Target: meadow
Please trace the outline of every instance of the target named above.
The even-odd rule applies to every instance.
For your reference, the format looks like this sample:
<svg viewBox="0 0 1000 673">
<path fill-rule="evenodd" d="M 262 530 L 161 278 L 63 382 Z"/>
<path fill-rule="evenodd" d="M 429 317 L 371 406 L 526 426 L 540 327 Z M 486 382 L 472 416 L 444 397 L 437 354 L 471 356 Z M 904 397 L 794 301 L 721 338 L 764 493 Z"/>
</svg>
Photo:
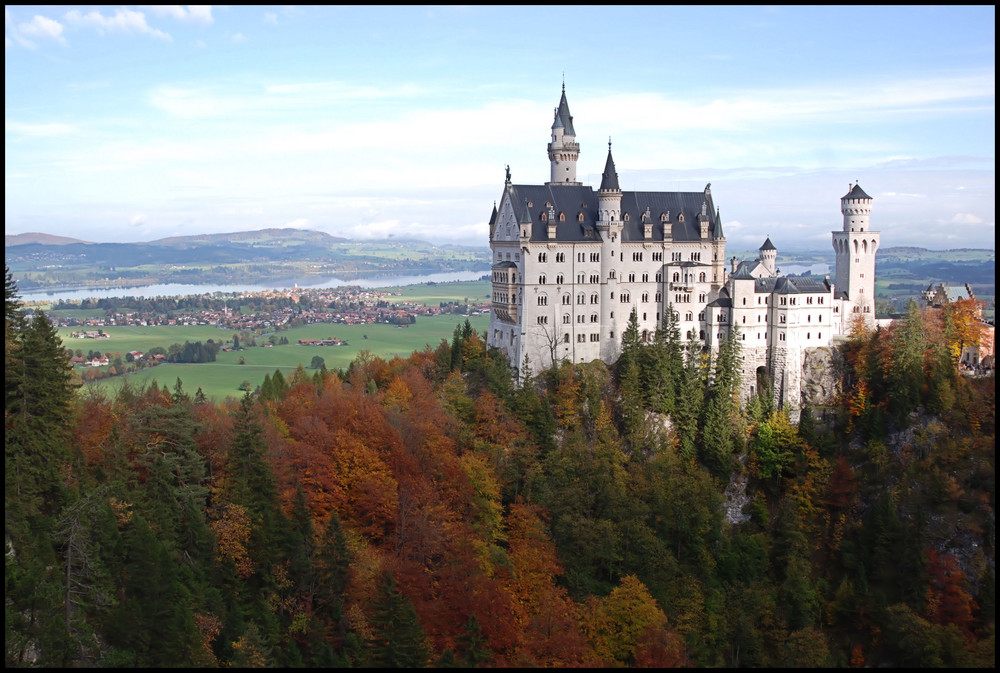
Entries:
<svg viewBox="0 0 1000 673">
<path fill-rule="evenodd" d="M 406 327 L 383 324 L 352 325 L 332 324 L 316 324 L 275 332 L 276 336 L 288 338 L 288 344 L 264 347 L 269 335 L 257 337 L 258 346 L 245 348 L 241 351 L 219 352 L 215 362 L 202 364 L 166 363 L 130 374 L 101 380 L 84 387 L 83 393 L 92 388 L 113 396 L 126 381 L 135 388 L 149 385 L 151 381 L 172 387 L 180 377 L 185 391 L 192 394 L 200 387 L 208 398 L 218 402 L 228 397 L 240 397 L 244 393 L 238 388 L 246 381 L 256 388 L 267 374 L 272 375 L 277 368 L 287 377 L 301 365 L 308 371 L 314 356 L 321 356 L 327 369 L 346 369 L 363 349 L 383 359 L 408 356 L 414 351 L 437 347 L 442 339 L 451 341 L 456 325 L 462 325 L 466 319 L 482 335 L 488 327 L 489 315 L 471 316 L 445 314 L 418 317 L 416 323 Z M 110 340 L 71 339 L 69 327 L 58 330 L 64 346 L 86 352 L 91 349 L 124 355 L 131 350 L 146 351 L 155 346 L 167 348 L 174 343 L 214 340 L 230 343 L 235 332 L 212 326 L 176 326 L 172 327 L 103 327 Z M 341 346 L 303 346 L 298 344 L 299 339 L 322 339 L 335 338 L 348 343 Z M 242 357 L 245 364 L 238 364 Z"/>
</svg>

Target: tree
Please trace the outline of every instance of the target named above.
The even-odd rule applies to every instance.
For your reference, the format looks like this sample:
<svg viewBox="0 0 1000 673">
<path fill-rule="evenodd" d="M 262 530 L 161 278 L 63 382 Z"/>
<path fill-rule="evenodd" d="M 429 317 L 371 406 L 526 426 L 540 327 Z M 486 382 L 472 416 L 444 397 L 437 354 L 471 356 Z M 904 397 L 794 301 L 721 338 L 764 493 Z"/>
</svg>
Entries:
<svg viewBox="0 0 1000 673">
<path fill-rule="evenodd" d="M 370 644 L 373 665 L 380 667 L 423 667 L 428 661 L 429 651 L 424 633 L 411 601 L 397 589 L 394 577 L 391 572 L 386 572 L 381 580 L 371 622 L 373 634 Z"/>
<path fill-rule="evenodd" d="M 22 509 L 28 514 L 54 512 L 62 501 L 62 482 L 59 472 L 68 462 L 70 433 L 73 421 L 72 410 L 76 385 L 68 357 L 53 327 L 43 312 L 37 311 L 32 319 L 21 328 L 17 316 L 7 320 L 5 385 L 6 389 L 5 422 L 5 502 L 16 511 Z"/>
<path fill-rule="evenodd" d="M 325 368 L 325 362 L 324 358 L 318 355 L 313 356 L 311 361 L 310 368 L 319 370 Z"/>
<path fill-rule="evenodd" d="M 619 389 L 621 396 L 621 411 L 624 433 L 634 450 L 640 447 L 645 415 L 640 375 L 640 365 L 643 347 L 639 337 L 637 311 L 633 306 L 627 326 L 622 335 L 622 353 L 618 362 Z"/>
</svg>

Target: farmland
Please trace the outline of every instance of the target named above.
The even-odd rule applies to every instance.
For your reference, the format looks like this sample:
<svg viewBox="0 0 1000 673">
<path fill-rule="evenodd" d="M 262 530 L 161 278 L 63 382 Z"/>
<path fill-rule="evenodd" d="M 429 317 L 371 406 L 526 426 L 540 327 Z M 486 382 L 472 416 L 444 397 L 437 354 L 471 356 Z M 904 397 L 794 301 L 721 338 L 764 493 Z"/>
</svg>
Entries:
<svg viewBox="0 0 1000 673">
<path fill-rule="evenodd" d="M 123 376 L 104 379 L 87 386 L 113 394 L 126 381 L 135 388 L 153 382 L 172 387 L 179 377 L 186 391 L 193 393 L 200 387 L 207 397 L 216 401 L 241 396 L 240 385 L 247 380 L 254 388 L 260 384 L 265 376 L 279 369 L 287 376 L 300 366 L 308 368 L 315 355 L 322 357 L 328 370 L 346 368 L 363 349 L 383 358 L 403 357 L 429 346 L 434 349 L 442 339 L 450 340 L 456 326 L 464 323 L 466 316 L 445 314 L 422 317 L 414 324 L 406 327 L 382 324 L 354 325 L 310 325 L 279 332 L 289 340 L 287 344 L 247 347 L 239 351 L 219 352 L 216 362 L 197 364 L 167 363 Z M 156 346 L 167 347 L 171 344 L 187 341 L 232 341 L 233 332 L 213 326 L 174 326 L 170 327 L 109 327 L 102 330 L 110 336 L 108 340 L 70 339 L 71 328 L 58 330 L 65 347 L 86 351 L 90 348 L 123 355 L 132 350 L 146 351 Z M 341 346 L 300 346 L 299 339 L 321 339 L 335 338 L 348 343 Z M 488 328 L 489 317 L 482 315 L 467 317 L 473 328 L 482 333 Z M 256 339 L 258 344 L 268 343 L 266 334 Z"/>
<path fill-rule="evenodd" d="M 243 331 L 241 350 L 221 350 L 213 363 L 165 363 L 122 376 L 103 379 L 85 386 L 84 391 L 95 389 L 113 395 L 126 381 L 135 388 L 147 385 L 154 380 L 160 385 L 172 386 L 180 377 L 186 391 L 193 393 L 200 387 L 206 396 L 217 401 L 242 395 L 239 387 L 247 381 L 254 388 L 278 368 L 287 376 L 299 366 L 309 368 L 315 355 L 321 357 L 327 369 L 344 369 L 364 350 L 382 358 L 403 357 L 427 347 L 435 348 L 442 339 L 451 340 L 455 327 L 468 319 L 473 328 L 483 334 L 488 327 L 489 315 L 466 315 L 444 312 L 438 315 L 420 315 L 413 324 L 402 327 L 391 324 L 309 324 L 272 332 L 256 331 L 249 341 Z M 110 325 L 100 327 L 108 339 L 81 339 L 70 336 L 80 328 L 64 327 L 57 331 L 65 347 L 82 354 L 93 350 L 126 360 L 126 354 L 132 351 L 148 352 L 155 347 L 167 349 L 173 344 L 213 341 L 223 345 L 232 345 L 236 331 L 213 325 Z M 398 288 L 400 301 L 421 303 L 431 306 L 459 302 L 463 304 L 481 302 L 489 293 L 489 283 L 479 282 L 432 283 Z M 52 313 L 63 317 L 96 317 L 104 311 L 92 309 L 61 309 Z M 337 339 L 347 344 L 336 346 L 302 346 L 298 340 Z"/>
</svg>

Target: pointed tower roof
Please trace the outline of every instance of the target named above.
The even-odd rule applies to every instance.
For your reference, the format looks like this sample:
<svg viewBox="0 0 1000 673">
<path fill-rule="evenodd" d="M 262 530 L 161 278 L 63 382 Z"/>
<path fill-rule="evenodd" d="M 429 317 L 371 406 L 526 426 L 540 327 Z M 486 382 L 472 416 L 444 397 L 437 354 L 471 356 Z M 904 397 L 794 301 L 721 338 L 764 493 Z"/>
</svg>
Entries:
<svg viewBox="0 0 1000 673">
<path fill-rule="evenodd" d="M 719 208 L 717 206 L 716 211 L 716 215 L 715 238 L 720 239 L 724 238 L 721 216 Z"/>
<path fill-rule="evenodd" d="M 489 222 L 490 228 L 496 224 L 498 213 L 496 206 L 496 202 L 494 202 L 491 216 L 490 217 Z"/>
<path fill-rule="evenodd" d="M 857 182 L 856 182 L 853 187 L 842 199 L 863 199 L 872 200 L 872 197 L 865 193 L 863 189 L 862 190 Z"/>
<path fill-rule="evenodd" d="M 617 172 L 616 172 L 611 150 L 611 142 L 609 138 L 609 150 L 600 188 L 601 191 L 610 190 L 620 191 Z"/>
<path fill-rule="evenodd" d="M 573 118 L 570 113 L 565 92 L 565 84 L 563 84 L 561 97 L 557 111 L 557 118 L 561 123 L 565 130 L 564 133 L 575 137 L 575 131 L 573 125 Z"/>
<path fill-rule="evenodd" d="M 759 250 L 763 251 L 768 250 L 776 250 L 776 247 L 772 243 L 768 235 L 765 241 L 759 249 Z"/>
<path fill-rule="evenodd" d="M 524 209 L 521 217 L 519 220 L 519 224 L 531 224 L 532 222 L 527 200 L 524 204 Z"/>
</svg>

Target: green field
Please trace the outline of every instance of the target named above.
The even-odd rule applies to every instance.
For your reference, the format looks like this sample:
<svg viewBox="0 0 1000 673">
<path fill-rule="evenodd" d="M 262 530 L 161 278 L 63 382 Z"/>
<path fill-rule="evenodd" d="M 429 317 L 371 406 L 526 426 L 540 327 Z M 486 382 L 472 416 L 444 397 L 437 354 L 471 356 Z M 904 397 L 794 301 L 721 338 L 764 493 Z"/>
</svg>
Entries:
<svg viewBox="0 0 1000 673">
<path fill-rule="evenodd" d="M 192 394 L 200 387 L 207 397 L 216 401 L 241 396 L 240 383 L 248 381 L 255 387 L 261 383 L 265 375 L 280 369 L 287 376 L 300 365 L 308 368 L 314 356 L 322 356 L 328 369 L 346 368 L 363 349 L 387 360 L 395 356 L 404 357 L 427 346 L 435 349 L 442 339 L 451 340 L 456 325 L 464 323 L 466 316 L 457 315 L 419 316 L 416 323 L 404 328 L 382 324 L 355 325 L 325 324 L 311 325 L 275 333 L 291 342 L 287 345 L 249 347 L 237 352 L 219 352 L 216 362 L 204 364 L 164 364 L 132 374 L 102 380 L 90 385 L 113 395 L 126 380 L 135 387 L 143 386 L 155 379 L 159 385 L 173 386 L 177 378 L 181 378 L 185 390 Z M 234 332 L 213 326 L 178 326 L 174 327 L 107 327 L 102 329 L 112 337 L 108 340 L 72 339 L 70 327 L 57 330 L 67 348 L 126 354 L 130 350 L 146 351 L 155 346 L 168 347 L 172 344 L 187 341 L 231 341 Z M 298 345 L 298 339 L 335 338 L 349 342 L 346 346 L 311 347 Z M 468 318 L 474 329 L 484 335 L 489 323 L 488 314 Z M 267 343 L 267 335 L 257 338 L 257 343 Z M 246 364 L 237 364 L 241 356 Z"/>
</svg>

